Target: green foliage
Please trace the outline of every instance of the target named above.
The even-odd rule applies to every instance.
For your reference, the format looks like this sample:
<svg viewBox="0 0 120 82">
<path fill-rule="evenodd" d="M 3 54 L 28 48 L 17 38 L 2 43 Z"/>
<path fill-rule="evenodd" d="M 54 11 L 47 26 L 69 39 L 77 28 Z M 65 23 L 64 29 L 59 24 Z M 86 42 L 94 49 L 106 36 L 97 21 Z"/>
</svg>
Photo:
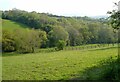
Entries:
<svg viewBox="0 0 120 82">
<path fill-rule="evenodd" d="M 23 24 L 16 22 L 15 22 L 8 20 L 3 19 L 2 29 L 3 33 L 2 31 L 3 36 L 2 39 L 2 47 L 4 52 L 12 51 L 16 51 L 20 53 L 23 53 L 34 52 L 34 50 L 41 47 L 42 46 L 46 45 L 46 43 L 47 37 L 46 32 L 39 30 L 31 29 L 27 26 Z"/>
<path fill-rule="evenodd" d="M 54 26 L 52 31 L 49 32 L 49 38 L 48 36 L 50 46 L 56 46 L 57 42 L 59 42 L 59 40 L 62 40 L 66 42 L 68 39 L 68 34 L 66 30 L 65 32 L 65 28 L 64 30 L 61 26 Z"/>
<path fill-rule="evenodd" d="M 40 45 L 42 48 L 51 47 L 56 47 L 57 42 L 60 40 L 62 40 L 66 42 L 66 46 L 70 45 L 71 46 L 79 46 L 85 44 L 90 44 L 107 43 L 113 43 L 117 42 L 117 41 L 116 37 L 118 36 L 117 33 L 114 33 L 112 28 L 108 25 L 107 24 L 107 20 L 105 19 L 94 19 L 84 16 L 86 17 L 71 17 L 57 16 L 46 13 L 29 12 L 20 10 L 18 9 L 11 9 L 13 10 L 6 11 L 2 11 L 3 27 L 3 29 L 10 30 L 18 29 L 23 29 L 24 32 L 25 28 L 34 29 L 38 30 L 39 29 L 43 31 L 40 36 L 43 36 L 44 38 L 43 40 L 39 39 L 40 43 Z M 26 37 L 29 36 L 35 36 L 37 39 L 38 37 L 39 35 L 38 31 L 37 34 L 33 32 L 31 30 L 31 35 L 29 35 L 30 33 L 27 34 Z M 36 42 L 36 38 L 34 41 L 29 39 L 27 40 L 31 40 L 27 42 Z M 28 44 L 36 46 L 36 43 L 31 44 L 30 43 Z M 30 51 L 33 50 L 34 52 L 34 46 L 32 50 L 31 48 Z M 23 38 L 25 36 L 23 31 Z M 10 19 L 8 20 L 3 20 L 5 19 Z M 26 43 L 27 38 L 24 39 L 26 39 L 25 41 Z M 28 45 L 27 43 L 26 45 Z M 11 20 L 13 21 L 10 21 Z M 14 21 L 16 22 L 13 22 Z"/>
<path fill-rule="evenodd" d="M 3 30 L 2 34 L 3 32 L 2 37 L 2 48 L 3 52 L 11 52 L 16 50 L 16 44 L 13 38 L 13 35 L 8 31 Z"/>
<path fill-rule="evenodd" d="M 41 47 L 41 45 L 45 44 L 47 39 L 46 33 L 44 31 L 31 29 L 32 30 L 28 29 L 15 29 L 11 31 L 5 30 L 3 30 L 2 44 L 2 48 L 4 49 L 1 49 L 5 52 L 16 51 L 20 53 L 25 53 L 34 52 L 35 50 L 36 49 Z"/>
<path fill-rule="evenodd" d="M 109 18 L 111 26 L 115 29 L 119 29 L 120 25 L 120 11 L 113 10 L 112 12 L 107 12 L 112 15 L 109 17 Z"/>
<path fill-rule="evenodd" d="M 66 42 L 62 40 L 59 40 L 56 46 L 57 46 L 57 50 L 63 50 L 66 45 Z"/>
<path fill-rule="evenodd" d="M 16 50 L 15 47 L 16 44 L 15 44 L 14 40 L 7 39 L 3 39 L 2 42 L 2 48 L 3 52 L 11 52 Z"/>
<path fill-rule="evenodd" d="M 32 29 L 30 30 L 28 29 L 24 31 L 22 30 L 15 30 L 16 32 L 15 36 L 15 40 L 17 44 L 17 51 L 19 52 L 26 53 L 30 52 L 34 52 L 36 48 L 40 48 L 43 43 L 45 43 L 45 42 L 47 38 L 46 37 L 46 33 L 40 30 L 36 30 Z"/>
</svg>

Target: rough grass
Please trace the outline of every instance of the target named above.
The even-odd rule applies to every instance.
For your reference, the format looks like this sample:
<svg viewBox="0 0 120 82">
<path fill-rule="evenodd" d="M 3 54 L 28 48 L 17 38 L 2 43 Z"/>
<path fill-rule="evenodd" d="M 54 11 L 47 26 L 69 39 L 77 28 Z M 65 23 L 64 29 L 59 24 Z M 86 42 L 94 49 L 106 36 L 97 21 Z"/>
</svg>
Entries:
<svg viewBox="0 0 120 82">
<path fill-rule="evenodd" d="M 10 55 L 12 55 L 12 53 L 8 54 L 6 54 L 7 56 L 3 56 L 2 59 L 3 60 L 2 65 L 2 71 L 3 75 L 2 76 L 3 80 L 47 80 L 45 79 L 54 80 L 63 80 L 77 78 L 86 77 L 86 75 L 83 75 L 83 73 L 85 70 L 85 69 L 93 67 L 98 65 L 100 61 L 105 60 L 110 57 L 112 56 L 113 58 L 118 55 L 116 54 L 118 53 L 117 48 L 105 48 L 107 49 L 102 49 L 84 50 L 76 50 L 70 51 L 72 50 L 53 52 L 40 53 L 28 54 L 16 54 L 15 56 L 15 52 L 13 56 L 8 56 Z M 95 74 L 91 74 L 95 76 L 91 76 L 93 77 L 97 77 L 99 76 Z M 98 72 L 93 70 L 93 72 Z M 3 55 L 5 55 L 4 53 Z"/>
</svg>

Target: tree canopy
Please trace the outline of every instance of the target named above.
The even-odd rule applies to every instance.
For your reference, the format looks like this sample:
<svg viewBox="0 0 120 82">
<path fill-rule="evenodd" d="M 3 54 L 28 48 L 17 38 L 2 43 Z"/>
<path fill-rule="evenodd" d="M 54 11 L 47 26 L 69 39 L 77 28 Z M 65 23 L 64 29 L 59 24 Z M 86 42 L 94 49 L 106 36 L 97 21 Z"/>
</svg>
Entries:
<svg viewBox="0 0 120 82">
<path fill-rule="evenodd" d="M 34 51 L 34 48 L 47 47 L 56 47 L 59 42 L 60 44 L 60 40 L 63 40 L 61 41 L 65 42 L 66 46 L 77 46 L 85 44 L 89 44 L 104 43 L 113 43 L 117 42 L 117 39 L 115 38 L 117 35 L 118 34 L 114 34 L 112 27 L 107 24 L 107 19 L 104 18 L 100 19 L 94 19 L 86 16 L 84 17 L 72 17 L 58 16 L 46 13 L 38 13 L 34 11 L 33 12 L 29 12 L 17 9 L 11 9 L 13 10 L 6 11 L 2 11 L 2 19 L 5 19 L 13 21 L 24 24 L 28 26 L 29 26 L 28 31 L 18 30 L 14 31 L 14 33 L 12 34 L 9 33 L 8 35 L 15 35 L 14 36 L 12 40 L 10 38 L 10 40 L 12 43 L 17 42 L 16 45 L 18 49 L 19 44 L 18 46 L 18 43 L 22 44 L 23 42 L 23 46 L 22 45 L 21 49 L 25 47 L 27 50 L 27 45 L 30 45 L 31 47 L 31 52 Z M 119 17 L 118 12 L 114 12 L 115 16 L 113 15 L 111 15 L 113 22 L 113 26 L 114 28 L 118 28 L 120 20 L 116 17 Z M 16 35 L 14 34 L 18 33 L 21 35 Z M 3 37 L 3 39 L 5 38 L 7 37 Z M 116 23 L 116 21 L 117 21 L 119 22 Z M 4 40 L 3 41 L 5 44 Z M 3 47 L 5 47 L 4 45 Z"/>
</svg>

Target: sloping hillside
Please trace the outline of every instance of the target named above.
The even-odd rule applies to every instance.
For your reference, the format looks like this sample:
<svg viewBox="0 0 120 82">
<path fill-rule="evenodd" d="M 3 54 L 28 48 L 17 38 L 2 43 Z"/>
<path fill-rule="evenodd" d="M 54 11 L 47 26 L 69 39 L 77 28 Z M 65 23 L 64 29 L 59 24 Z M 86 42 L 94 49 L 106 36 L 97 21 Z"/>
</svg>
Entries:
<svg viewBox="0 0 120 82">
<path fill-rule="evenodd" d="M 11 31 L 15 29 L 24 29 L 29 27 L 25 25 L 20 23 L 14 22 L 10 20 L 2 19 L 2 29 L 5 30 L 11 30 Z"/>
</svg>

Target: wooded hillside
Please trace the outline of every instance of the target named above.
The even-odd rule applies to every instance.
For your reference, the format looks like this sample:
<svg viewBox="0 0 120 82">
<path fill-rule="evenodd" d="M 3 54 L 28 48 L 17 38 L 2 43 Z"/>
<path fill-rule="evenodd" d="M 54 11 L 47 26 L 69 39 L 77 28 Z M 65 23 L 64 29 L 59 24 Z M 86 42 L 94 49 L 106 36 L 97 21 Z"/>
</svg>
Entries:
<svg viewBox="0 0 120 82">
<path fill-rule="evenodd" d="M 40 48 L 40 47 L 44 48 L 48 47 L 65 46 L 77 46 L 81 45 L 86 44 L 107 43 L 113 43 L 117 42 L 117 33 L 114 33 L 112 28 L 108 25 L 107 19 L 102 18 L 98 19 L 95 19 L 87 17 L 71 17 L 59 16 L 46 13 L 38 13 L 34 11 L 33 12 L 29 12 L 17 9 L 13 9 L 13 10 L 6 11 L 2 11 L 2 19 L 5 19 L 9 20 L 29 26 L 28 27 L 28 29 L 24 31 L 19 29 L 13 29 L 15 30 L 11 33 L 7 30 L 4 29 L 4 24 L 3 27 L 3 42 L 2 40 L 3 46 L 3 51 L 12 51 L 22 49 L 21 51 L 26 50 L 24 51 L 28 52 L 30 51 L 26 48 L 28 47 L 32 53 L 33 51 L 34 53 L 34 48 Z M 18 47 L 19 43 L 21 45 L 22 43 L 26 47 L 20 46 Z M 11 29 L 14 27 L 10 26 L 9 25 L 9 29 Z M 6 45 L 10 45 L 6 47 Z M 14 37 L 18 36 L 17 37 L 17 38 Z"/>
</svg>

